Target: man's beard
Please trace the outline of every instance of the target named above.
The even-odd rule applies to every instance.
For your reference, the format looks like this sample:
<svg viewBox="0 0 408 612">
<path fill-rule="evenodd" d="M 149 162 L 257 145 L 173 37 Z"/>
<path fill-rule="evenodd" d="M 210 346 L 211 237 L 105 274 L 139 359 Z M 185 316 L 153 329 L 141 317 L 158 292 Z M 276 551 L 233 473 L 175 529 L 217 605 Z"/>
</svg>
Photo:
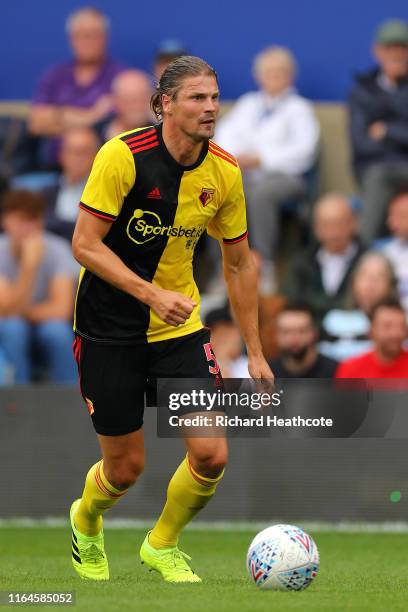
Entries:
<svg viewBox="0 0 408 612">
<path fill-rule="evenodd" d="M 282 357 L 286 358 L 290 358 L 297 362 L 299 362 L 303 361 L 311 345 L 307 345 L 300 348 L 293 350 L 286 350 L 282 351 Z"/>
<path fill-rule="evenodd" d="M 203 135 L 195 133 L 195 134 L 189 136 L 197 143 L 207 143 L 213 136 L 213 134 L 209 135 Z"/>
<path fill-rule="evenodd" d="M 195 142 L 200 143 L 207 143 L 210 139 L 214 137 L 215 129 L 215 124 L 214 122 L 214 126 L 210 133 L 204 134 L 196 132 L 195 131 L 192 135 L 191 132 L 189 135 Z"/>
</svg>

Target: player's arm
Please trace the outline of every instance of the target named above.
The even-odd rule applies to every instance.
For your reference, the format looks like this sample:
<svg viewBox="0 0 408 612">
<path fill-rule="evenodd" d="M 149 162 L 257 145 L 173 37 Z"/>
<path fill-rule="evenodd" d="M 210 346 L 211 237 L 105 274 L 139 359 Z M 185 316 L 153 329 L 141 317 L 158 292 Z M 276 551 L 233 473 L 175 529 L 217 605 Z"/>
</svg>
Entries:
<svg viewBox="0 0 408 612">
<path fill-rule="evenodd" d="M 76 260 L 88 270 L 94 273 L 102 279 L 147 304 L 151 299 L 152 285 L 133 272 L 123 262 L 103 241 L 111 226 L 111 222 L 97 217 L 88 213 L 84 210 L 80 210 L 74 232 L 72 244 L 73 254 Z"/>
<path fill-rule="evenodd" d="M 195 304 L 190 298 L 179 293 L 162 289 L 143 279 L 129 268 L 103 241 L 111 227 L 120 213 L 124 199 L 134 185 L 136 178 L 136 171 L 133 156 L 126 144 L 119 139 L 114 138 L 103 146 L 97 154 L 80 203 L 81 209 L 77 220 L 72 243 L 74 256 L 80 264 L 110 284 L 150 306 L 162 320 L 171 325 L 176 326 L 185 322 L 191 314 Z"/>
<path fill-rule="evenodd" d="M 179 293 L 162 289 L 143 279 L 124 264 L 122 260 L 108 247 L 104 244 L 103 240 L 110 228 L 111 222 L 97 217 L 84 210 L 80 210 L 73 238 L 73 254 L 79 263 L 102 279 L 150 306 L 162 320 L 171 325 L 176 326 L 185 322 L 191 314 L 195 304 L 190 298 Z"/>
<path fill-rule="evenodd" d="M 162 320 L 171 325 L 176 326 L 185 322 L 191 314 L 195 304 L 190 298 L 178 293 L 162 289 L 143 279 L 129 268 L 123 262 L 103 241 L 111 226 L 111 222 L 93 215 L 84 210 L 80 210 L 75 228 L 72 245 L 74 258 L 84 267 L 112 285 L 150 306 Z"/>
<path fill-rule="evenodd" d="M 248 368 L 251 375 L 254 379 L 273 379 L 273 375 L 263 355 L 259 336 L 258 319 L 257 276 L 253 258 L 249 248 L 247 238 L 235 244 L 229 244 L 221 243 L 223 256 L 224 274 L 231 306 L 247 348 L 248 358 Z"/>
<path fill-rule="evenodd" d="M 241 173 L 238 167 L 234 175 L 229 189 L 216 215 L 208 227 L 209 234 L 218 240 L 222 249 L 224 269 L 224 275 L 226 282 L 231 306 L 247 348 L 248 356 L 248 368 L 251 375 L 254 379 L 273 379 L 273 375 L 262 353 L 258 327 L 258 309 L 256 272 L 253 257 L 248 247 L 245 201 Z"/>
</svg>

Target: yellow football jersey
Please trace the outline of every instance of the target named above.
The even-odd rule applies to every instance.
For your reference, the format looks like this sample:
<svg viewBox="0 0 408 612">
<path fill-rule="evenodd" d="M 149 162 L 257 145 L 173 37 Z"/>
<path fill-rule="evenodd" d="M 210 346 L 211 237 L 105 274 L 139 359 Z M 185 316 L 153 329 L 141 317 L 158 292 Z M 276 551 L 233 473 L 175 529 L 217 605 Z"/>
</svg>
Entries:
<svg viewBox="0 0 408 612">
<path fill-rule="evenodd" d="M 136 274 L 162 288 L 180 292 L 196 301 L 197 305 L 188 320 L 182 325 L 174 327 L 163 322 L 152 309 L 135 298 L 109 284 L 90 271 L 82 268 L 76 299 L 74 330 L 81 336 L 100 341 L 119 343 L 153 342 L 186 335 L 202 328 L 199 309 L 199 293 L 193 277 L 193 253 L 198 240 L 205 230 L 213 237 L 228 244 L 245 239 L 247 235 L 246 213 L 241 173 L 235 158 L 211 141 L 204 144 L 198 160 L 192 166 L 182 166 L 169 154 L 162 137 L 162 126 L 159 124 L 120 135 L 107 142 L 97 154 L 80 203 L 80 208 L 113 223 L 103 242 Z"/>
</svg>

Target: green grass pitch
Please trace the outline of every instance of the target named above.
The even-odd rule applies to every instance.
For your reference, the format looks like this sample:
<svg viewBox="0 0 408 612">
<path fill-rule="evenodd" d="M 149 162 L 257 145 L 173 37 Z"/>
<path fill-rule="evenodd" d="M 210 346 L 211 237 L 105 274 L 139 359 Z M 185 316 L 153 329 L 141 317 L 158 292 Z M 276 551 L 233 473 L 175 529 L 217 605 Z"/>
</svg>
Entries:
<svg viewBox="0 0 408 612">
<path fill-rule="evenodd" d="M 158 574 L 146 570 L 139 562 L 138 550 L 146 532 L 139 529 L 107 529 L 105 535 L 106 548 L 110 563 L 111 580 L 106 583 L 88 583 L 76 577 L 70 562 L 70 529 L 38 528 L 0 528 L 0 591 L 66 592 L 76 590 L 76 605 L 69 608 L 76 610 L 94 610 L 110 612 L 135 609 L 139 612 L 201 612 L 272 611 L 283 612 L 295 610 L 304 612 L 329 611 L 407 611 L 408 604 L 408 534 L 366 533 L 313 533 L 320 552 L 321 564 L 319 575 L 309 588 L 302 592 L 272 592 L 258 590 L 247 577 L 245 565 L 246 550 L 255 533 L 242 531 L 187 531 L 183 536 L 180 547 L 193 557 L 192 565 L 204 581 L 200 585 L 171 585 L 163 583 Z M 1 606 L 0 610 L 11 609 L 18 606 Z M 47 609 L 62 609 L 48 604 Z"/>
</svg>

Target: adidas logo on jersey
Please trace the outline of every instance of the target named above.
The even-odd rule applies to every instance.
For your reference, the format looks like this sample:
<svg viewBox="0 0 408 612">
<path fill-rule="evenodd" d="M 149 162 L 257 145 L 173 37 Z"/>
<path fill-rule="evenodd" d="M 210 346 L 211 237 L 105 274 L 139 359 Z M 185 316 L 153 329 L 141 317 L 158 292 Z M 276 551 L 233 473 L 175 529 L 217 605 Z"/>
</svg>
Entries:
<svg viewBox="0 0 408 612">
<path fill-rule="evenodd" d="M 147 198 L 152 199 L 161 199 L 161 193 L 158 187 L 154 187 L 147 195 Z"/>
</svg>

